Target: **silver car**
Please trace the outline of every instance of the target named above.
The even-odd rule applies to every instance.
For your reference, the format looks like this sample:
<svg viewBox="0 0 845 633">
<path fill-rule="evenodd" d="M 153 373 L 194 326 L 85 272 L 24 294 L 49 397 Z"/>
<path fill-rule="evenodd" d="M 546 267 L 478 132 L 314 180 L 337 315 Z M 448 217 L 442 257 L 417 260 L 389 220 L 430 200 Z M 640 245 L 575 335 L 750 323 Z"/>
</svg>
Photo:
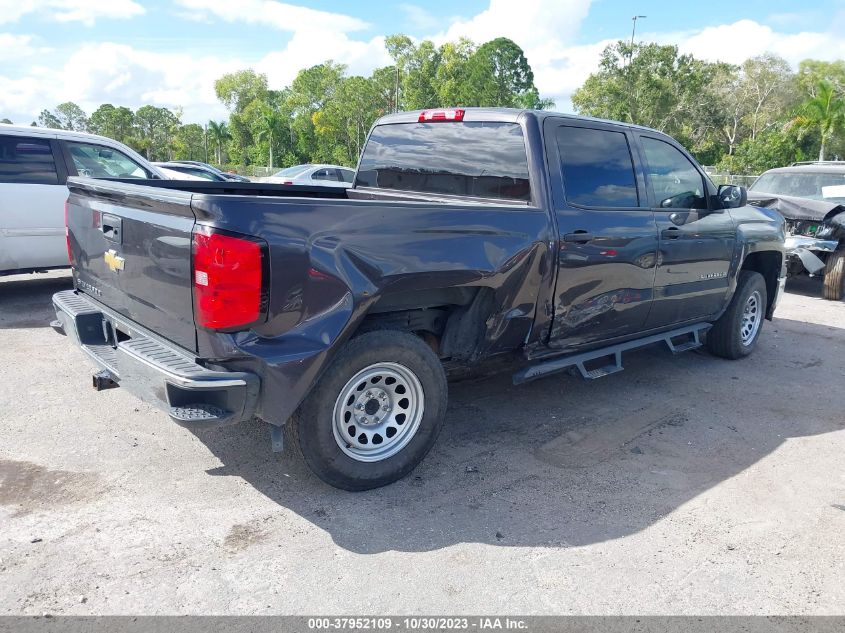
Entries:
<svg viewBox="0 0 845 633">
<path fill-rule="evenodd" d="M 269 183 L 296 185 L 305 185 L 334 186 L 347 188 L 352 186 L 356 171 L 347 167 L 337 165 L 317 164 L 304 164 L 288 167 L 278 172 L 265 180 Z"/>
</svg>

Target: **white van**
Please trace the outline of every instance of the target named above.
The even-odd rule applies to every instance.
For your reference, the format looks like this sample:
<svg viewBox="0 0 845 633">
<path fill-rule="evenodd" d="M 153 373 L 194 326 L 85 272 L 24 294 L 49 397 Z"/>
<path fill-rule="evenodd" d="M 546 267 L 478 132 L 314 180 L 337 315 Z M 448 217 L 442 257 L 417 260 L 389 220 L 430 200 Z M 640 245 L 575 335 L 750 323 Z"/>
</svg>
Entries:
<svg viewBox="0 0 845 633">
<path fill-rule="evenodd" d="M 140 178 L 169 178 L 168 173 L 152 165 L 141 156 L 122 143 L 96 135 L 44 128 L 15 126 L 0 124 L 0 275 L 29 272 L 69 266 L 65 235 L 64 204 L 68 196 L 66 181 L 68 176 Z"/>
</svg>

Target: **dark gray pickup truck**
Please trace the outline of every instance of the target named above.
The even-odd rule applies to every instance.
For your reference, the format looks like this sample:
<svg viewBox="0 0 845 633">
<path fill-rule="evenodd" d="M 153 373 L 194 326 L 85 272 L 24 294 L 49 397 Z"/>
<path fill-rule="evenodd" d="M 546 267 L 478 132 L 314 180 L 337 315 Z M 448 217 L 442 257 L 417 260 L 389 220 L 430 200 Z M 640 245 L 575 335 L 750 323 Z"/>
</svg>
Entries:
<svg viewBox="0 0 845 633">
<path fill-rule="evenodd" d="M 568 369 L 590 380 L 621 370 L 623 351 L 660 342 L 677 352 L 706 344 L 713 354 L 736 360 L 752 351 L 765 318 L 771 318 L 784 282 L 784 222 L 777 212 L 745 205 L 745 190 L 731 186 L 715 187 L 685 150 L 664 134 L 640 127 L 544 112 L 491 109 L 456 109 L 395 114 L 379 120 L 369 135 L 352 189 L 210 182 L 69 180 L 68 239 L 75 289 L 55 294 L 56 328 L 70 335 L 97 366 L 94 387 L 120 386 L 161 407 L 176 423 L 195 428 L 236 422 L 255 416 L 269 423 L 274 451 L 291 444 L 320 478 L 337 487 L 358 491 L 390 483 L 410 472 L 432 447 L 443 422 L 447 399 L 447 376 L 514 362 L 516 383 Z"/>
</svg>

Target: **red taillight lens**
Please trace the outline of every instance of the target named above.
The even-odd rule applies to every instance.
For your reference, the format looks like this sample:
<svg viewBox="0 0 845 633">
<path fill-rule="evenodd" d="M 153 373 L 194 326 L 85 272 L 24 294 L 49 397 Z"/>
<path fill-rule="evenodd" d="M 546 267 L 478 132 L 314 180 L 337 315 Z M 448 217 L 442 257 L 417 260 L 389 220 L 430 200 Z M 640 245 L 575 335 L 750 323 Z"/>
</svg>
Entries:
<svg viewBox="0 0 845 633">
<path fill-rule="evenodd" d="M 193 283 L 196 318 L 198 325 L 212 329 L 229 329 L 254 323 L 259 319 L 262 309 L 264 255 L 260 243 L 252 239 L 237 237 L 215 231 L 206 227 L 198 227 L 194 229 L 192 242 L 194 275 Z"/>
<path fill-rule="evenodd" d="M 64 220 L 65 226 L 66 244 L 68 259 L 70 266 L 74 265 L 74 261 L 72 252 L 70 239 L 69 232 L 69 203 L 66 199 L 64 206 Z"/>
<path fill-rule="evenodd" d="M 463 109 L 448 109 L 444 110 L 426 110 L 420 113 L 418 118 L 418 122 L 463 121 L 465 110 Z"/>
</svg>

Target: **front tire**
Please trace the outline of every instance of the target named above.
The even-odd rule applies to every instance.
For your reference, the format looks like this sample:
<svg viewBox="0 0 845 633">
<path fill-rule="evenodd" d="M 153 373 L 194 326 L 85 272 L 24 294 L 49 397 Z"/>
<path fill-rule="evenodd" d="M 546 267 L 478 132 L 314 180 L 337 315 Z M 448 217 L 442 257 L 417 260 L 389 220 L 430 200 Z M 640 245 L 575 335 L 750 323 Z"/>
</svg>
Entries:
<svg viewBox="0 0 845 633">
<path fill-rule="evenodd" d="M 845 293 L 845 248 L 841 247 L 828 255 L 826 264 L 823 286 L 823 295 L 826 300 L 840 301 Z"/>
<path fill-rule="evenodd" d="M 708 332 L 706 343 L 710 352 L 717 356 L 734 360 L 749 355 L 753 350 L 761 332 L 767 306 L 767 292 L 765 280 L 758 272 L 742 270 L 739 275 L 737 288 L 727 309 Z"/>
<path fill-rule="evenodd" d="M 309 467 L 320 479 L 335 487 L 352 491 L 368 490 L 389 484 L 403 477 L 416 467 L 432 447 L 443 425 L 447 401 L 447 381 L 442 365 L 430 347 L 415 335 L 398 331 L 380 330 L 366 333 L 351 339 L 338 354 L 326 372 L 289 422 L 289 442 L 293 442 Z"/>
</svg>

